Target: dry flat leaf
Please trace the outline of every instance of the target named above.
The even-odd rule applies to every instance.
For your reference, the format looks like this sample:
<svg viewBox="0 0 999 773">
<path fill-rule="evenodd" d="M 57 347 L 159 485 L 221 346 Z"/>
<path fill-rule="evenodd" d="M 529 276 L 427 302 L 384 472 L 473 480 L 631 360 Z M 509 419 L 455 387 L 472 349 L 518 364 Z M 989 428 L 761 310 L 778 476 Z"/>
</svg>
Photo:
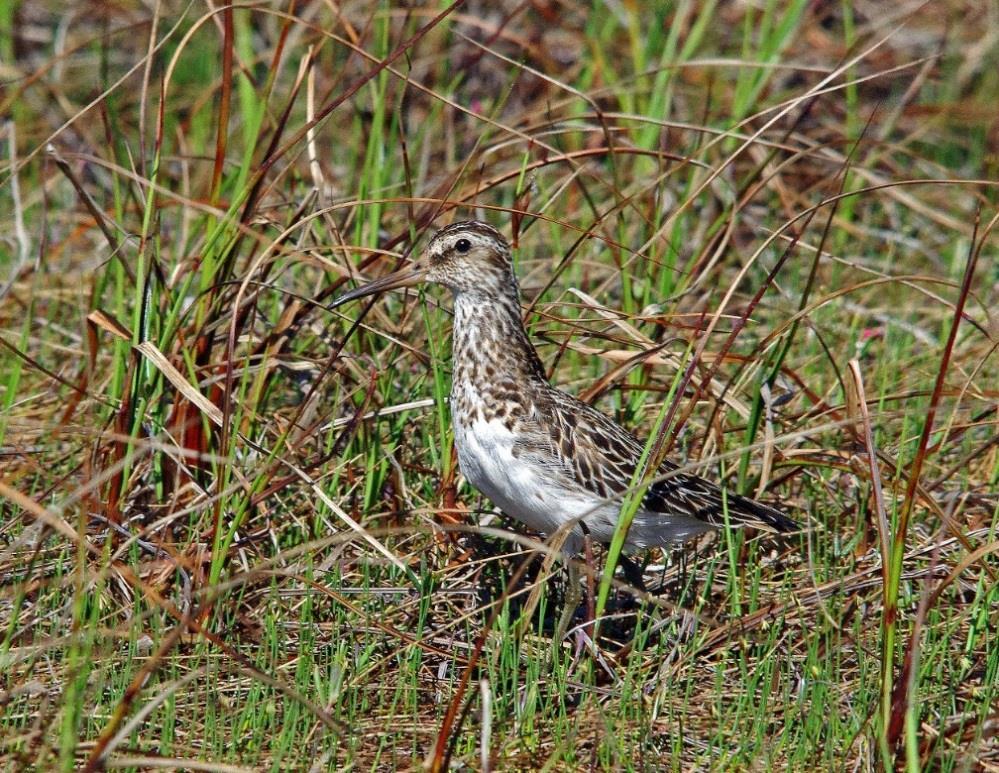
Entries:
<svg viewBox="0 0 999 773">
<path fill-rule="evenodd" d="M 860 392 L 862 388 L 862 380 L 859 369 L 859 362 L 851 360 L 848 366 L 853 377 L 845 382 L 845 409 L 850 423 L 844 426 L 859 440 L 864 439 L 864 414 L 867 406 L 861 403 L 862 398 Z"/>
<path fill-rule="evenodd" d="M 223 416 L 220 409 L 203 395 L 169 362 L 164 354 L 150 341 L 144 341 L 134 348 L 148 359 L 187 400 L 197 407 L 218 427 L 223 427 Z"/>
<path fill-rule="evenodd" d="M 32 514 L 35 518 L 69 539 L 75 544 L 79 544 L 82 540 L 81 536 L 65 520 L 60 514 L 42 506 L 29 497 L 0 480 L 0 495 L 22 509 Z"/>
<path fill-rule="evenodd" d="M 774 399 L 769 384 L 764 382 L 761 386 L 761 395 L 764 406 L 764 448 L 762 469 L 759 482 L 755 494 L 757 498 L 762 497 L 765 492 L 772 473 L 776 442 L 776 432 L 774 426 Z"/>
<path fill-rule="evenodd" d="M 132 340 L 132 332 L 124 325 L 112 316 L 104 311 L 97 309 L 88 314 L 87 319 L 91 324 L 102 329 L 120 339 L 129 342 Z"/>
<path fill-rule="evenodd" d="M 654 341 L 623 319 L 621 313 L 608 308 L 598 303 L 593 297 L 574 287 L 570 287 L 568 291 L 582 300 L 602 317 L 610 322 L 635 341 L 650 346 L 655 345 Z"/>
</svg>

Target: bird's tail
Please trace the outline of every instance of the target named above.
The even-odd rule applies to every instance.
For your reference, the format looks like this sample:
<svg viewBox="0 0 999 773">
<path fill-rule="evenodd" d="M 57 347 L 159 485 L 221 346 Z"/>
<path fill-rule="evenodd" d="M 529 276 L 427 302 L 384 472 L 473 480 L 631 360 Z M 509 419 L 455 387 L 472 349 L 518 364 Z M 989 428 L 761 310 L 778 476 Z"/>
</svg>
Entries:
<svg viewBox="0 0 999 773">
<path fill-rule="evenodd" d="M 744 496 L 728 493 L 727 498 L 727 505 L 730 513 L 736 516 L 747 525 L 764 530 L 779 533 L 786 533 L 800 530 L 799 524 L 777 509 Z"/>
</svg>

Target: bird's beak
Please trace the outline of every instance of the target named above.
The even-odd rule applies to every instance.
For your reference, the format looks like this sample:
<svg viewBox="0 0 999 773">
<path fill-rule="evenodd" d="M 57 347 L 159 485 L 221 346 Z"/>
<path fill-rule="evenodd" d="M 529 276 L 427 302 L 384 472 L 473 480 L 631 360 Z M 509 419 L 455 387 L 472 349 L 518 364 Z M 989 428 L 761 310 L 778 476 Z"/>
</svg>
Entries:
<svg viewBox="0 0 999 773">
<path fill-rule="evenodd" d="M 405 269 L 393 273 L 347 292 L 332 301 L 328 308 L 332 309 L 352 300 L 390 290 L 414 286 L 425 281 L 427 269 L 419 267 L 409 269 Z"/>
</svg>

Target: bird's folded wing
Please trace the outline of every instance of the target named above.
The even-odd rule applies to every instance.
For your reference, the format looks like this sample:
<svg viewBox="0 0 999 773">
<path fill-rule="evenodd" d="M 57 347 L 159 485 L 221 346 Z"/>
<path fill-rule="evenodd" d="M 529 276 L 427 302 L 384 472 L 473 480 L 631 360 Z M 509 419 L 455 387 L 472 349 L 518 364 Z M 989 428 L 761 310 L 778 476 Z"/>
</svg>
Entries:
<svg viewBox="0 0 999 773">
<path fill-rule="evenodd" d="M 599 498 L 608 499 L 623 496 L 632 483 L 644 447 L 640 441 L 609 418 L 592 407 L 558 391 L 550 395 L 551 403 L 544 406 L 544 421 L 522 423 L 518 430 L 522 435 L 515 445 L 517 451 L 529 456 L 553 478 L 553 483 L 583 488 Z M 686 516 L 718 527 L 747 525 L 774 531 L 792 531 L 798 526 L 776 509 L 731 492 L 724 493 L 716 484 L 694 475 L 675 472 L 677 466 L 667 460 L 658 469 L 659 479 L 650 486 L 642 502 L 642 508 L 646 518 L 658 513 L 671 517 Z"/>
</svg>

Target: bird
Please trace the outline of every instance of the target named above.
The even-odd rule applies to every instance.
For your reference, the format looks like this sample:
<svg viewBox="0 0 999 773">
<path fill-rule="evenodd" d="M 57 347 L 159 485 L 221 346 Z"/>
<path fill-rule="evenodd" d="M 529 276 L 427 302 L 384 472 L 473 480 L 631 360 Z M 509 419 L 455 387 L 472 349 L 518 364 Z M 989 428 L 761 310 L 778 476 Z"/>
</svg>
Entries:
<svg viewBox="0 0 999 773">
<path fill-rule="evenodd" d="M 633 489 L 646 444 L 602 412 L 551 384 L 540 358 L 525 329 L 510 244 L 498 230 L 486 223 L 473 220 L 454 223 L 438 231 L 429 241 L 416 265 L 350 290 L 333 301 L 331 307 L 380 292 L 431 283 L 450 289 L 454 303 L 450 411 L 459 466 L 466 480 L 505 513 L 541 535 L 566 534 L 560 550 L 570 557 L 581 552 L 586 534 L 599 543 L 610 544 L 621 516 L 622 501 Z M 655 478 L 642 497 L 623 543 L 626 553 L 684 543 L 709 531 L 746 526 L 777 533 L 795 532 L 799 525 L 778 509 L 730 491 L 703 477 L 679 471 L 678 465 L 667 458 L 658 467 Z"/>
</svg>

